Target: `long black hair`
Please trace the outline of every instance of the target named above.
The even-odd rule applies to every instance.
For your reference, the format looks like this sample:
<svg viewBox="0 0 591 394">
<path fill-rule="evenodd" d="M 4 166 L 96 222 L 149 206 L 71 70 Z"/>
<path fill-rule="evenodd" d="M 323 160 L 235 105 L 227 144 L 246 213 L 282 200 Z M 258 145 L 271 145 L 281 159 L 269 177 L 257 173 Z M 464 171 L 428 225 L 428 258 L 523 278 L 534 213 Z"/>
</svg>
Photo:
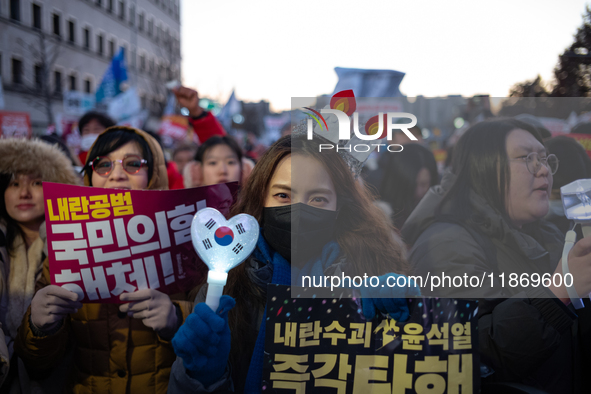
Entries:
<svg viewBox="0 0 591 394">
<path fill-rule="evenodd" d="M 20 235 L 24 240 L 25 235 L 21 228 L 16 220 L 11 217 L 8 213 L 4 199 L 4 195 L 9 185 L 12 180 L 16 175 L 7 173 L 0 173 L 0 192 L 3 198 L 3 202 L 0 206 L 0 218 L 5 222 L 6 226 L 6 246 L 9 253 L 13 251 L 14 242 L 16 238 Z"/>
<path fill-rule="evenodd" d="M 93 120 L 95 120 L 106 129 L 107 128 L 111 127 L 116 125 L 116 122 L 107 115 L 100 112 L 94 111 L 89 111 L 82 116 L 78 122 L 78 129 L 81 135 L 84 127 Z"/>
<path fill-rule="evenodd" d="M 469 197 L 471 191 L 475 192 L 484 199 L 505 218 L 507 222 L 511 223 L 506 210 L 506 198 L 510 177 L 509 162 L 507 154 L 506 141 L 508 134 L 514 130 L 519 129 L 529 132 L 544 146 L 544 142 L 536 128 L 528 124 L 512 118 L 493 120 L 480 122 L 469 128 L 459 140 L 454 150 L 452 162 L 452 171 L 458 177 L 453 185 L 446 194 L 438 209 L 440 213 L 443 206 L 450 204 L 452 215 L 461 220 L 468 220 L 472 213 Z"/>
<path fill-rule="evenodd" d="M 243 154 L 242 150 L 236 141 L 232 137 L 228 136 L 221 136 L 217 135 L 209 138 L 204 143 L 200 145 L 195 155 L 195 160 L 202 163 L 206 152 L 210 149 L 218 145 L 225 145 L 229 147 L 236 155 L 238 159 L 239 163 L 242 169 L 242 160 Z"/>
<path fill-rule="evenodd" d="M 555 154 L 558 158 L 560 164 L 557 171 L 553 176 L 553 189 L 556 190 L 578 179 L 583 179 L 591 177 L 591 159 L 582 145 L 573 138 L 566 136 L 558 136 L 545 141 L 550 154 Z"/>
<path fill-rule="evenodd" d="M 85 175 L 87 175 L 89 180 L 90 186 L 92 186 L 92 163 L 98 156 L 105 156 L 130 142 L 136 142 L 139 146 L 142 152 L 142 156 L 148 163 L 148 183 L 151 179 L 154 168 L 154 157 L 147 141 L 140 135 L 130 128 L 119 126 L 115 126 L 106 130 L 99 136 L 88 154 L 86 163 L 84 167 Z"/>
<path fill-rule="evenodd" d="M 402 152 L 388 153 L 384 169 L 384 174 L 379 191 L 381 199 L 389 203 L 393 211 L 393 216 L 395 227 L 400 228 L 406 219 L 410 214 L 418 202 L 415 197 L 415 193 L 417 185 L 417 176 L 423 168 L 428 170 L 430 177 L 430 187 L 438 183 L 438 174 L 436 161 L 432 152 L 428 149 L 418 144 L 406 144 Z"/>
<path fill-rule="evenodd" d="M 410 270 L 401 247 L 392 237 L 392 228 L 372 201 L 372 196 L 367 188 L 355 180 L 349 167 L 340 155 L 334 149 L 319 153 L 319 141 L 307 141 L 306 134 L 295 133 L 280 138 L 264 153 L 241 190 L 237 201 L 231 209 L 230 216 L 245 213 L 253 216 L 263 226 L 263 211 L 271 180 L 281 161 L 289 155 L 301 155 L 310 160 L 317 160 L 329 175 L 334 185 L 337 196 L 337 203 L 340 207 L 335 229 L 334 238 L 348 259 L 353 274 L 382 275 L 387 272 L 407 274 Z M 256 327 L 251 325 L 253 311 L 258 311 L 265 303 L 265 297 L 260 287 L 254 284 L 248 273 L 247 264 L 242 264 L 229 272 L 228 281 L 225 287 L 225 293 L 235 297 L 237 302 L 236 307 L 228 314 L 232 341 L 231 359 L 235 366 L 239 359 L 246 357 L 250 358 L 256 337 Z M 289 172 L 293 173 L 299 169 L 292 167 Z"/>
</svg>

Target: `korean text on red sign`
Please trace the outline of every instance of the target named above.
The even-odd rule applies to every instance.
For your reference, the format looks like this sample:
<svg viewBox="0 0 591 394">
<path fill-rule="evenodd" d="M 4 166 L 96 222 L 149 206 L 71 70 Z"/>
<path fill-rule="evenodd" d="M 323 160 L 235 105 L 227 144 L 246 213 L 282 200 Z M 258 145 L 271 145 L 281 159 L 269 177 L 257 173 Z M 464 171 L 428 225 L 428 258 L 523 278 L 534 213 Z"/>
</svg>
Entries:
<svg viewBox="0 0 591 394">
<path fill-rule="evenodd" d="M 191 221 L 197 210 L 207 207 L 214 208 L 227 215 L 237 188 L 237 183 L 223 184 L 191 189 L 162 191 L 105 189 L 48 183 L 43 183 L 51 283 L 80 294 L 83 302 L 108 303 L 118 303 L 120 294 L 150 288 L 169 294 L 188 291 L 200 282 L 207 269 L 199 259 L 192 246 L 190 232 Z"/>
</svg>

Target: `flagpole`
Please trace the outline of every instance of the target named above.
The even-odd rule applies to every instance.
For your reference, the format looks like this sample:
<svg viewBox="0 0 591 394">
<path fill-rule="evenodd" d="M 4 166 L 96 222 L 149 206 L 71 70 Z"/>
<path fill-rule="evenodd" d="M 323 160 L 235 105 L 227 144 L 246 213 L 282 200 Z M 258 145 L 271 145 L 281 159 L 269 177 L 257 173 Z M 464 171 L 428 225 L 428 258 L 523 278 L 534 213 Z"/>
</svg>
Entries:
<svg viewBox="0 0 591 394">
<path fill-rule="evenodd" d="M 132 64 L 133 66 L 133 71 L 130 80 L 130 87 L 137 86 L 137 57 L 138 53 L 137 42 L 137 25 L 138 21 L 135 20 L 135 15 L 133 15 L 134 21 L 131 36 L 131 45 L 135 50 L 132 52 L 135 54 L 135 58 L 129 61 L 133 60 Z M 137 11 L 137 0 L 132 0 L 133 8 L 135 14 Z"/>
</svg>

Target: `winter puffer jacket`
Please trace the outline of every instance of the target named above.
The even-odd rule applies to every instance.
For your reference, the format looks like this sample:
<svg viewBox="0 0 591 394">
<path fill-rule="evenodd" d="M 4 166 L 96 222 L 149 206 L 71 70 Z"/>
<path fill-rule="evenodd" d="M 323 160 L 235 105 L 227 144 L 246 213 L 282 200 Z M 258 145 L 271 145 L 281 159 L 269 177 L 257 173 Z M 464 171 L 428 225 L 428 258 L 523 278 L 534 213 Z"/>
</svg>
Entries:
<svg viewBox="0 0 591 394">
<path fill-rule="evenodd" d="M 513 382 L 525 384 L 552 393 L 581 392 L 583 387 L 581 370 L 582 356 L 589 353 L 588 341 L 585 337 L 591 334 L 588 308 L 575 312 L 560 301 L 545 287 L 533 287 L 513 288 L 508 285 L 508 273 L 553 273 L 560 259 L 564 240 L 560 230 L 543 220 L 524 227 L 521 231 L 512 226 L 480 196 L 472 191 L 469 196 L 472 214 L 468 222 L 455 223 L 446 216 L 451 214 L 445 205 L 437 215 L 436 210 L 455 178 L 453 174 L 447 172 L 440 186 L 433 187 L 414 210 L 402 229 L 403 238 L 412 246 L 409 258 L 415 273 L 423 276 L 444 274 L 451 276 L 486 275 L 487 281 L 483 288 L 461 290 L 450 288 L 430 294 L 437 297 L 479 298 L 478 319 L 480 361 L 495 371 L 482 382 Z M 504 288 L 497 279 L 492 287 L 488 284 L 488 274 L 497 275 L 505 271 Z M 429 288 L 422 288 L 422 292 L 429 294 Z"/>
<path fill-rule="evenodd" d="M 70 376 L 67 391 L 77 393 L 151 393 L 158 394 L 167 392 L 170 370 L 176 357 L 170 342 L 159 337 L 156 332 L 144 325 L 141 320 L 131 318 L 119 311 L 118 304 L 85 304 L 76 314 L 71 314 L 56 333 L 46 336 L 36 336 L 30 327 L 30 307 L 23 320 L 19 331 L 15 349 L 24 362 L 32 376 L 41 377 L 64 359 L 70 349 L 74 349 Z M 154 169 L 147 189 L 167 189 L 168 182 L 163 153 L 157 142 L 142 130 L 130 129 L 144 138 L 152 151 L 154 159 Z M 170 297 L 182 315 L 182 321 L 191 311 L 193 303 L 186 301 L 186 294 L 178 294 Z M 51 282 L 47 258 L 44 263 L 43 276 L 37 284 L 38 290 Z M 84 180 L 86 185 L 90 185 L 87 175 Z"/>
<path fill-rule="evenodd" d="M 12 356 L 13 344 L 17 330 L 35 292 L 36 281 L 40 278 L 42 270 L 43 252 L 45 240 L 45 223 L 41 225 L 39 230 L 40 236 L 27 248 L 21 236 L 17 235 L 10 246 L 5 244 L 5 237 L 6 229 L 0 222 L 0 251 L 2 263 L 0 267 L 0 320 L 2 324 L 3 336 L 2 344 L 10 353 L 6 355 L 7 360 Z M 62 153 L 58 147 L 37 139 L 30 140 L 24 139 L 8 138 L 0 140 L 0 173 L 12 176 L 23 174 L 39 176 L 43 182 L 54 182 L 58 183 L 80 185 L 81 179 L 74 169 L 66 155 Z M 1 222 L 9 219 L 6 217 L 0 217 Z M 21 373 L 21 385 L 24 378 Z M 15 363 L 11 368 L 17 368 Z"/>
</svg>

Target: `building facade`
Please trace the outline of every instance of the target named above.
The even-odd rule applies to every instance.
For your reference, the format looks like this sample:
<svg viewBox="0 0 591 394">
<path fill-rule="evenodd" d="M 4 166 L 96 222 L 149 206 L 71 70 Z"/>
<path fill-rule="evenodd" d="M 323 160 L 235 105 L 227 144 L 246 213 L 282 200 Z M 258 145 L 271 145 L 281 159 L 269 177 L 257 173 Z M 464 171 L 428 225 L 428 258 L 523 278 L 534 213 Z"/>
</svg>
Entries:
<svg viewBox="0 0 591 394">
<path fill-rule="evenodd" d="M 120 47 L 124 48 L 130 86 L 137 86 L 143 109 L 148 109 L 153 117 L 160 116 L 166 100 L 166 81 L 180 79 L 180 0 L 0 0 L 0 73 L 4 94 L 5 110 L 29 112 L 34 132 L 40 132 L 55 121 L 64 111 L 64 95 L 70 90 L 94 95 L 112 59 Z"/>
</svg>

